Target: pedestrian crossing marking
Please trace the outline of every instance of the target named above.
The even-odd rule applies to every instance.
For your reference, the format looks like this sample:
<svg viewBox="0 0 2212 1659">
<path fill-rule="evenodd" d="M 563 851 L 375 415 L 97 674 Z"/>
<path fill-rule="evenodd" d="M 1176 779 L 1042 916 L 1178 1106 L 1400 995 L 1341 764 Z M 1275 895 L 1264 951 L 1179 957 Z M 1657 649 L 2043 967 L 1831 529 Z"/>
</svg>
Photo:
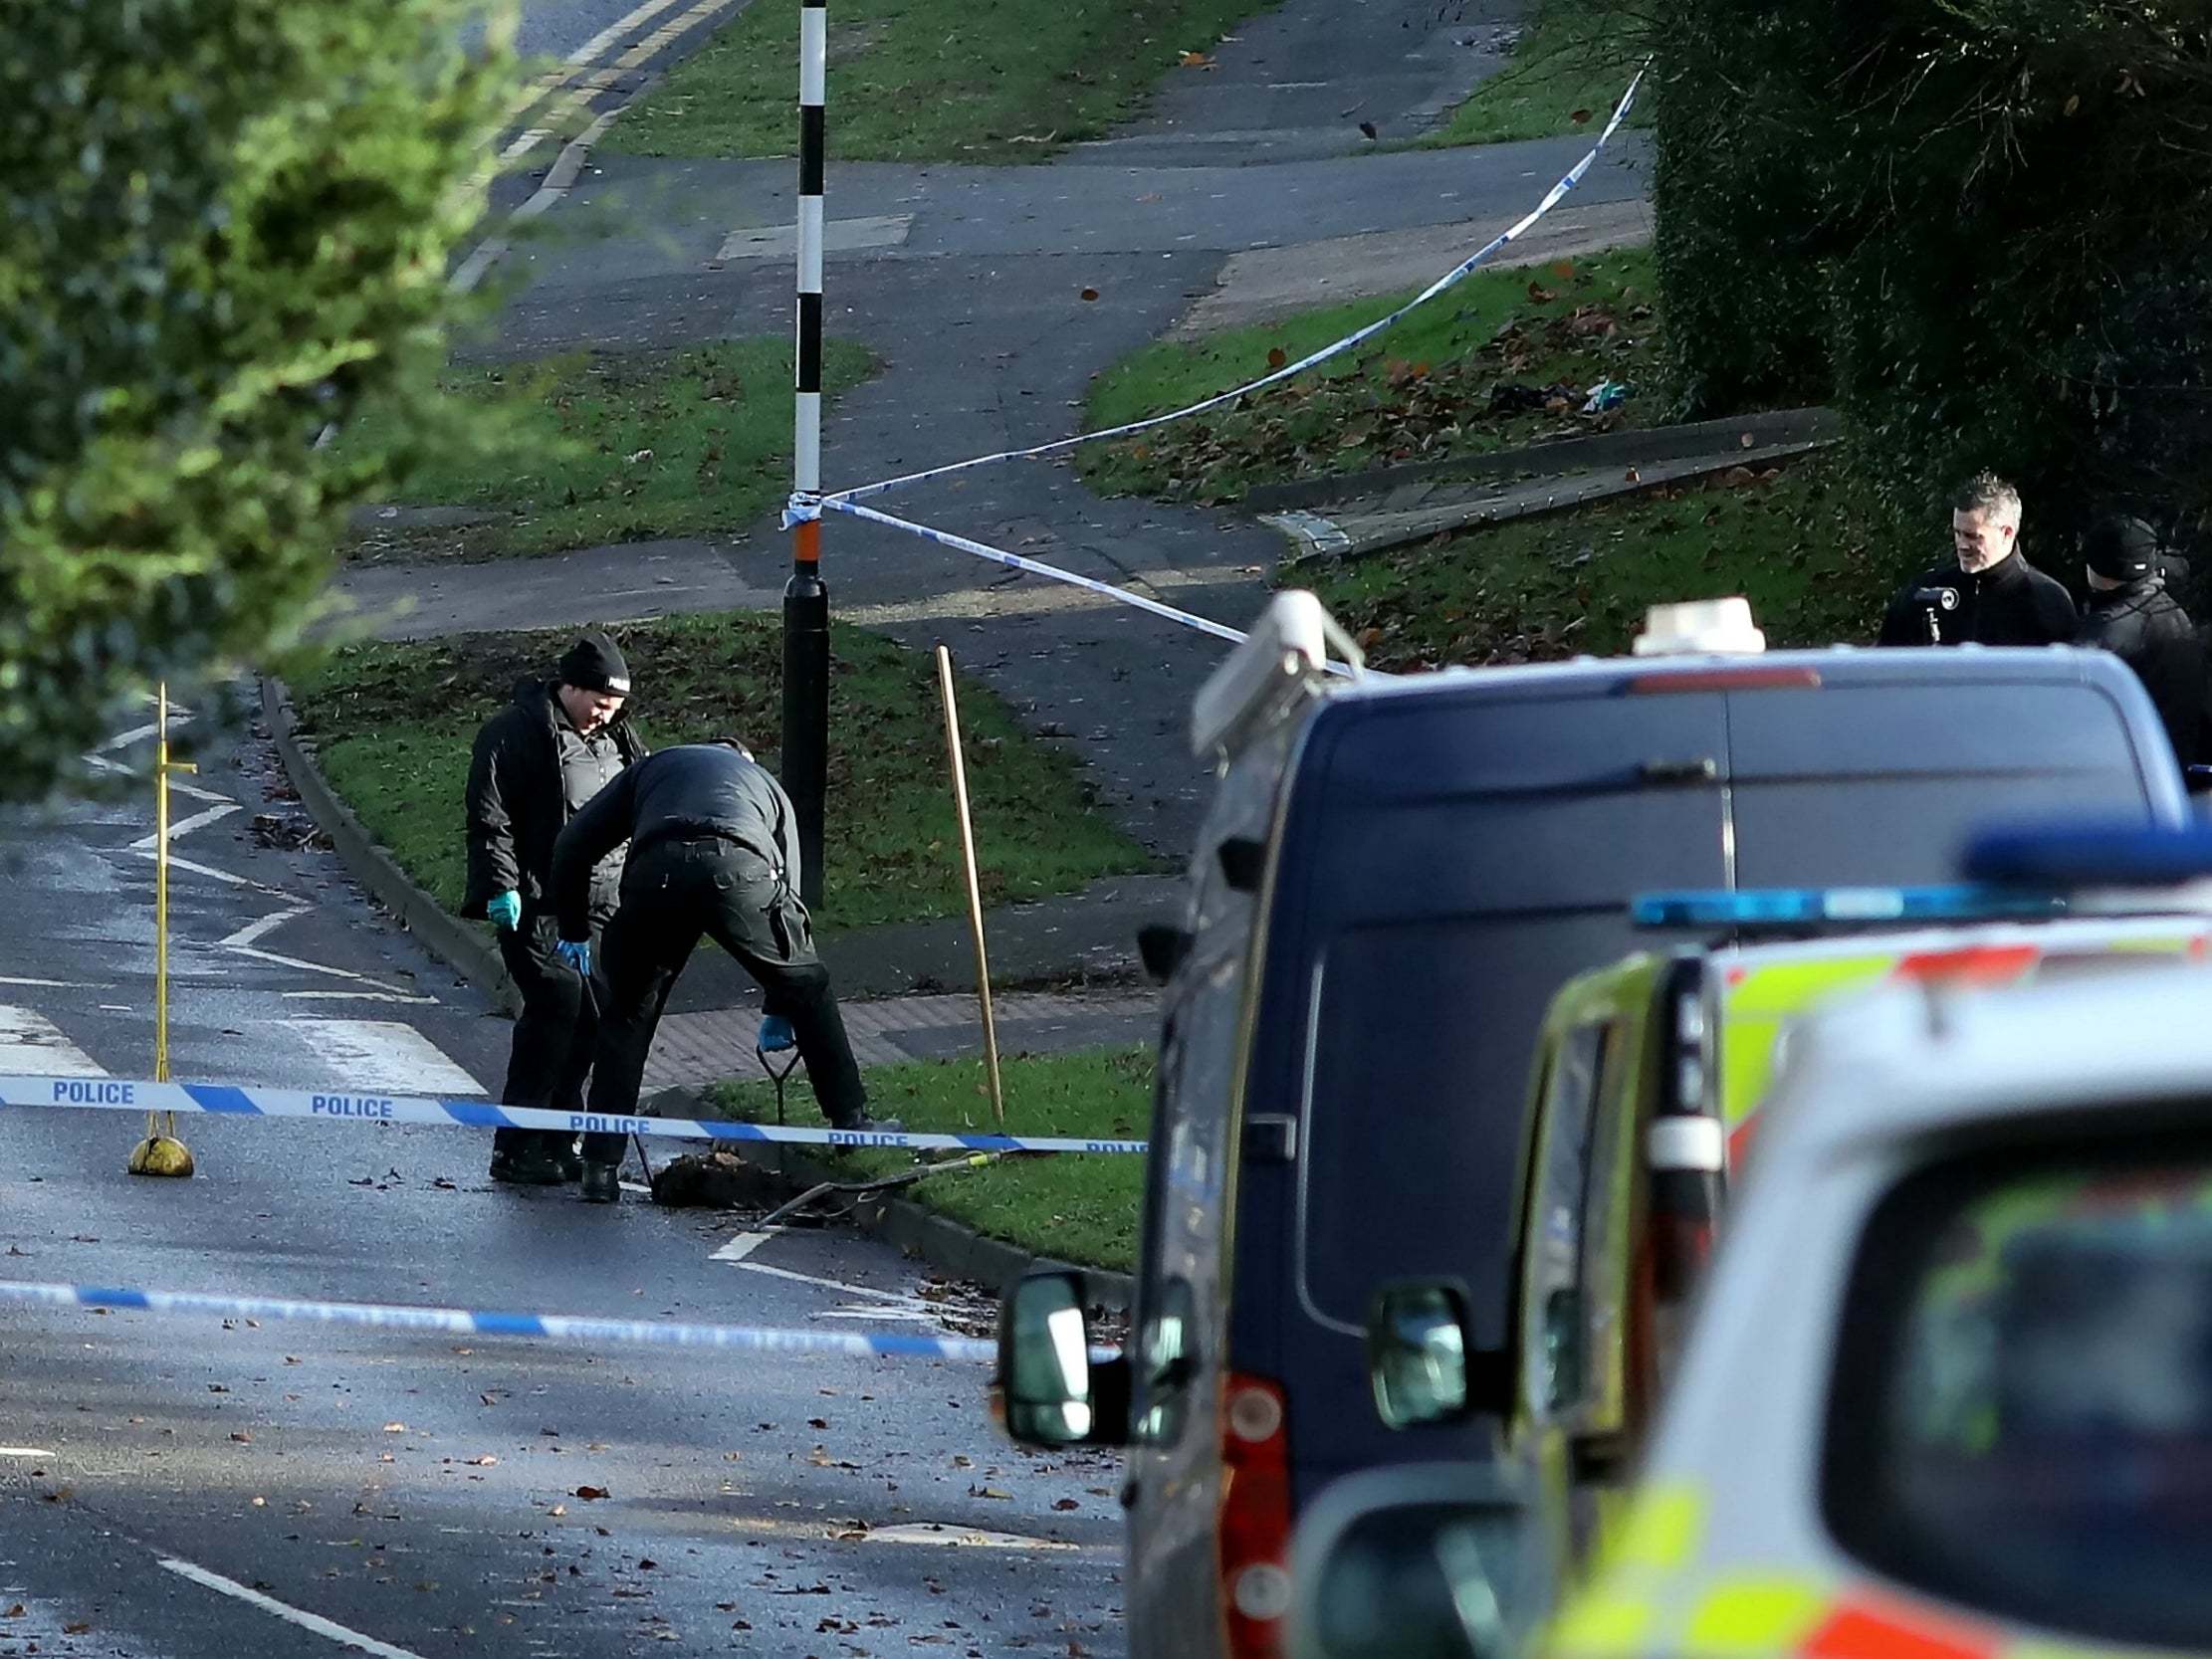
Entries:
<svg viewBox="0 0 2212 1659">
<path fill-rule="evenodd" d="M 395 1021 L 299 1018 L 277 1022 L 295 1033 L 353 1090 L 384 1090 L 396 1094 L 479 1096 L 483 1091 L 478 1081 L 414 1026 Z"/>
<path fill-rule="evenodd" d="M 75 1077 L 104 1077 L 111 1075 L 42 1015 L 20 1005 L 0 1004 L 0 1072 Z"/>
</svg>

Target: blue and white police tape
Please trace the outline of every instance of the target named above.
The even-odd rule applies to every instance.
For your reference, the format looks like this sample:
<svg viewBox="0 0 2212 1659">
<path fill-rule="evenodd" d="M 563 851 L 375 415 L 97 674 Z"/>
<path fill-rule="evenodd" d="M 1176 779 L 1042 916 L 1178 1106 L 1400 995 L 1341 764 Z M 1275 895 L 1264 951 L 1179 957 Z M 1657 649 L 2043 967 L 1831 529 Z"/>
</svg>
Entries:
<svg viewBox="0 0 2212 1659">
<path fill-rule="evenodd" d="M 995 1357 L 995 1345 L 981 1340 L 621 1320 L 563 1315 L 473 1311 L 415 1306 L 322 1302 L 48 1283 L 0 1281 L 0 1302 L 262 1321 L 291 1321 L 456 1336 L 531 1339 L 578 1346 L 637 1345 L 695 1348 L 774 1354 L 990 1361 Z"/>
<path fill-rule="evenodd" d="M 477 1100 L 410 1097 L 365 1090 L 301 1091 L 227 1085 L 78 1077 L 0 1076 L 0 1107 L 37 1107 L 302 1119 L 333 1123 L 390 1123 L 548 1130 L 563 1133 L 598 1133 L 693 1141 L 967 1151 L 1140 1153 L 1147 1149 L 1146 1141 L 1060 1138 L 1023 1139 L 1001 1135 L 862 1132 L 501 1106 Z"/>
<path fill-rule="evenodd" d="M 1248 635 L 1229 626 L 1080 574 L 991 546 L 985 543 L 835 498 L 795 499 L 786 511 L 784 526 L 819 517 L 820 511 L 832 511 L 904 531 L 948 547 L 978 556 L 1015 570 L 1040 576 L 1085 590 L 1232 643 L 1243 643 Z M 1330 673 L 1347 677 L 1352 671 L 1334 662 L 1325 665 Z"/>
<path fill-rule="evenodd" d="M 1631 109 L 1646 71 L 1639 71 L 1593 147 L 1551 190 L 1531 212 L 1395 311 L 1299 359 L 1240 386 L 1168 413 L 1027 448 L 1000 452 L 822 495 L 822 506 L 849 503 L 921 483 L 1003 462 L 1046 457 L 1085 444 L 1115 440 L 1227 405 L 1248 394 L 1296 376 L 1370 340 L 1453 287 L 1523 235 L 1554 208 L 1581 180 L 1606 148 Z"/>
</svg>

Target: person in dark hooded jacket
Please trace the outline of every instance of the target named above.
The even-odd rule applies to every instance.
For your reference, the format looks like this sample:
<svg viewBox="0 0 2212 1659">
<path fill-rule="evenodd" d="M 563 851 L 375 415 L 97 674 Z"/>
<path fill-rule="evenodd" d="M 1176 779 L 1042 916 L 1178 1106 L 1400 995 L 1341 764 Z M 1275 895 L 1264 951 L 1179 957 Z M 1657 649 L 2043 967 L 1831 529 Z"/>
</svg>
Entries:
<svg viewBox="0 0 2212 1659">
<path fill-rule="evenodd" d="M 2137 518 L 2108 518 L 2094 525 L 2084 543 L 2089 598 L 2076 643 L 2107 650 L 2131 667 L 2149 694 L 2184 768 L 2198 761 L 2207 673 L 2206 654 L 2194 624 L 2166 587 L 2166 565 L 2155 529 Z"/>
<path fill-rule="evenodd" d="M 462 915 L 495 922 L 503 960 L 522 1000 L 501 1100 L 508 1105 L 567 1111 L 580 1109 L 603 992 L 557 953 L 558 936 L 551 897 L 554 843 L 564 825 L 625 768 L 644 758 L 647 751 L 623 712 L 631 687 L 627 664 L 610 638 L 595 630 L 579 637 L 550 678 L 519 683 L 513 703 L 483 726 L 475 742 L 467 791 L 468 886 Z M 496 1130 L 490 1173 L 495 1181 L 553 1184 L 580 1173 L 571 1137 L 550 1131 Z M 584 910 L 593 936 L 615 910 L 623 859 L 611 848 L 590 873 Z"/>
</svg>

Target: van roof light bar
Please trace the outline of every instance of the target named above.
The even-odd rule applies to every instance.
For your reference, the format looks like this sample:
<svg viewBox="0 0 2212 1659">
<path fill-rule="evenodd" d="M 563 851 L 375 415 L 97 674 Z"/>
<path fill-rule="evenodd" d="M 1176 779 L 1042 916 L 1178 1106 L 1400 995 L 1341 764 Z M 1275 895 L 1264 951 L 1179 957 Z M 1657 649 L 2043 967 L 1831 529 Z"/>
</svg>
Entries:
<svg viewBox="0 0 2212 1659">
<path fill-rule="evenodd" d="M 1192 752 L 1202 758 L 1234 753 L 1249 737 L 1319 691 L 1331 671 L 1327 655 L 1332 648 L 1357 677 L 1364 668 L 1364 655 L 1310 591 L 1289 589 L 1272 598 L 1245 639 L 1203 686 L 1194 702 L 1191 724 Z"/>
<path fill-rule="evenodd" d="M 2057 895 L 1996 889 L 1979 885 L 1662 892 L 1637 897 L 1630 906 L 1633 925 L 1641 929 L 1728 928 L 1740 930 L 2029 919 L 2065 915 L 2068 903 Z"/>
<path fill-rule="evenodd" d="M 1970 880 L 2010 887 L 2031 886 L 2049 889 L 2096 888 L 2172 888 L 2212 878 L 2212 824 L 2181 829 L 2144 827 L 2140 822 L 2078 821 L 2001 829 L 1981 835 L 1968 849 L 1963 866 Z"/>
</svg>

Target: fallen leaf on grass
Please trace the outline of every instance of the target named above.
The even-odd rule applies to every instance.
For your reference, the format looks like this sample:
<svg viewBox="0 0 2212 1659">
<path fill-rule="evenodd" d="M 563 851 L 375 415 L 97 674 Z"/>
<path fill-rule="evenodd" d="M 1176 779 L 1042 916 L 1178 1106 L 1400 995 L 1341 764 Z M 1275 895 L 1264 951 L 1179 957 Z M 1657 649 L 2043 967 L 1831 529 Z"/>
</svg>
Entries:
<svg viewBox="0 0 2212 1659">
<path fill-rule="evenodd" d="M 1070 1498 L 1062 1498 L 1053 1504 L 1053 1510 L 1061 1512 L 1070 1512 L 1078 1510 L 1080 1506 L 1077 1500 Z"/>
<path fill-rule="evenodd" d="M 607 1498 L 609 1494 L 607 1489 L 586 1485 L 577 1487 L 573 1495 L 584 1501 L 595 1501 Z"/>
</svg>

